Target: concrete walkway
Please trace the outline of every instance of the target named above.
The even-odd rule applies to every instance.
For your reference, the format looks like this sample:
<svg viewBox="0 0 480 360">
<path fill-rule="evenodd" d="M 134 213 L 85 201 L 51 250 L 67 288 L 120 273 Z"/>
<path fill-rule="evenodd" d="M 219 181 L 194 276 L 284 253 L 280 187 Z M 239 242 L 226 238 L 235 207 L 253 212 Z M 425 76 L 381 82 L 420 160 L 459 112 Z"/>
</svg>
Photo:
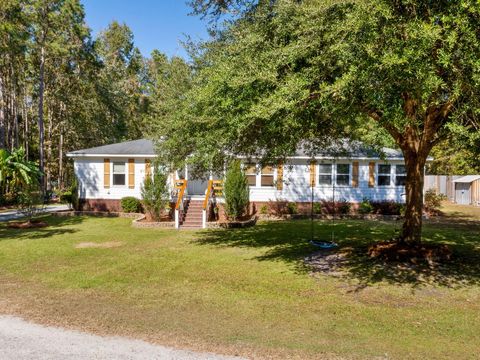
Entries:
<svg viewBox="0 0 480 360">
<path fill-rule="evenodd" d="M 11 211 L 0 212 L 0 222 L 4 221 L 8 221 L 20 219 L 24 216 L 22 214 L 16 210 L 9 210 Z M 49 213 L 53 212 L 69 210 L 69 206 L 64 204 L 59 204 L 61 205 L 49 205 L 42 210 L 42 212 Z"/>
<path fill-rule="evenodd" d="M 184 360 L 214 360 L 241 359 L 237 357 L 228 357 L 207 353 L 198 353 L 190 351 L 181 350 L 155 345 L 142 341 L 118 337 L 103 337 L 75 331 L 67 330 L 60 328 L 42 326 L 25 321 L 21 318 L 10 316 L 0 316 L 0 358 L 5 360 L 16 359 L 58 360 L 79 359 L 141 359 Z"/>
</svg>

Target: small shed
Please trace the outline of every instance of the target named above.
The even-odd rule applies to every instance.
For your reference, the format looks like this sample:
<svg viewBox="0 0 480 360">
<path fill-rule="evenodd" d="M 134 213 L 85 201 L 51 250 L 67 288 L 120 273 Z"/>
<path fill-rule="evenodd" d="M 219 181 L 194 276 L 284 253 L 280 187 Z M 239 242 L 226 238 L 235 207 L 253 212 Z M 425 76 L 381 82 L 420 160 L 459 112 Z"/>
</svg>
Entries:
<svg viewBox="0 0 480 360">
<path fill-rule="evenodd" d="M 453 180 L 455 187 L 455 195 L 454 199 L 455 203 L 459 204 L 468 205 L 473 205 L 480 206 L 480 175 L 467 175 Z"/>
</svg>

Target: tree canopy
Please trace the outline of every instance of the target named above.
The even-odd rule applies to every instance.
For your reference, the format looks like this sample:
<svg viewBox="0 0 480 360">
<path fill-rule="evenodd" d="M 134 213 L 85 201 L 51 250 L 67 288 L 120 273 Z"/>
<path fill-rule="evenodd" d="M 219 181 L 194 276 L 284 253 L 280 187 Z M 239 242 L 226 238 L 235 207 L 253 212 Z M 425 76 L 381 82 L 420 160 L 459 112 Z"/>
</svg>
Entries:
<svg viewBox="0 0 480 360">
<path fill-rule="evenodd" d="M 213 41 L 201 45 L 197 61 L 199 68 L 179 119 L 181 126 L 171 126 L 165 129 L 164 153 L 177 154 L 180 162 L 187 154 L 192 163 L 208 166 L 221 159 L 222 154 L 249 154 L 270 162 L 292 153 L 299 142 L 306 141 L 315 147 L 338 137 L 360 138 L 375 142 L 391 140 L 403 151 L 407 168 L 407 215 L 401 239 L 410 242 L 420 241 L 424 166 L 433 147 L 458 133 L 461 128 L 466 135 L 477 136 L 480 92 L 480 9 L 475 0 L 437 1 L 386 0 L 373 2 L 364 0 L 280 0 L 276 1 L 259 1 L 246 6 L 240 16 L 226 25 Z M 243 6 L 245 2 L 199 1 L 196 8 L 210 14 L 235 4 Z"/>
</svg>

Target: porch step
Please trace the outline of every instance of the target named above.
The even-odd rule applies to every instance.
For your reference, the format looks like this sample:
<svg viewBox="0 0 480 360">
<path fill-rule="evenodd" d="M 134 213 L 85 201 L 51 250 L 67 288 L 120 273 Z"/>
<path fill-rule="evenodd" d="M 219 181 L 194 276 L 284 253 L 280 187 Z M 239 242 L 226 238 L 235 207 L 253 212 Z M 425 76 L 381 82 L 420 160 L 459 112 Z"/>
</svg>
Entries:
<svg viewBox="0 0 480 360">
<path fill-rule="evenodd" d="M 202 228 L 202 220 L 203 200 L 189 200 L 185 207 L 183 220 L 180 225 L 180 228 L 189 229 L 198 229 Z"/>
</svg>

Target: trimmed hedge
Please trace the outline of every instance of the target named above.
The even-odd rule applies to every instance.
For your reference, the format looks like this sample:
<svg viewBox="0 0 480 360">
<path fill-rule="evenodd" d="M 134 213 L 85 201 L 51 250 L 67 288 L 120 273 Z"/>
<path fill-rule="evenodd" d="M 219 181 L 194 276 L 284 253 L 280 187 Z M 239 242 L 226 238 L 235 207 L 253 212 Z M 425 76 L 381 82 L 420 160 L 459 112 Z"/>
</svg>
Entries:
<svg viewBox="0 0 480 360">
<path fill-rule="evenodd" d="M 127 197 L 123 197 L 121 200 L 121 207 L 123 212 L 128 213 L 137 213 L 141 212 L 142 208 L 140 200 L 134 197 L 129 196 Z"/>
</svg>

